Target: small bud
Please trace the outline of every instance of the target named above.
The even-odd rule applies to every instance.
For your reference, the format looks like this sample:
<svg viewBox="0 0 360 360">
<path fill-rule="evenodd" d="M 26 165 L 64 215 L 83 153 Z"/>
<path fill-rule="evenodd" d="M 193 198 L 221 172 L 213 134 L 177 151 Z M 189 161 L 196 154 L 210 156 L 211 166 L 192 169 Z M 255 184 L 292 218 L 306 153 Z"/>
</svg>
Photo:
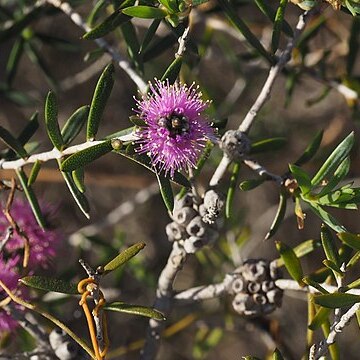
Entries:
<svg viewBox="0 0 360 360">
<path fill-rule="evenodd" d="M 190 236 L 188 239 L 184 240 L 183 246 L 186 253 L 190 254 L 194 253 L 204 246 L 205 244 L 202 238 L 201 238 L 194 236 Z"/>
<path fill-rule="evenodd" d="M 111 141 L 111 145 L 113 148 L 113 149 L 117 151 L 121 149 L 123 144 L 121 140 L 117 139 L 112 139 Z"/>
<path fill-rule="evenodd" d="M 238 130 L 228 130 L 221 139 L 220 143 L 220 147 L 229 158 L 234 161 L 238 161 L 242 159 L 244 155 L 248 154 L 251 148 L 251 143 L 249 139 L 245 133 Z"/>
<path fill-rule="evenodd" d="M 188 225 L 191 220 L 195 217 L 197 213 L 193 208 L 189 207 L 183 207 L 179 209 L 175 209 L 173 213 L 173 217 L 174 221 L 180 225 L 184 226 Z"/>
<path fill-rule="evenodd" d="M 77 359 L 78 357 L 78 348 L 73 342 L 67 341 L 63 343 L 60 346 L 55 349 L 55 355 L 61 360 L 68 360 Z"/>
<path fill-rule="evenodd" d="M 170 222 L 172 223 L 167 224 L 166 229 L 166 233 L 168 237 L 169 241 L 173 242 L 174 241 L 181 240 L 185 234 L 185 229 L 181 226 L 175 222 Z"/>
<path fill-rule="evenodd" d="M 186 228 L 187 233 L 191 236 L 202 237 L 204 236 L 207 229 L 207 227 L 205 223 L 203 222 L 201 217 L 200 216 L 196 216 L 190 221 Z"/>
</svg>

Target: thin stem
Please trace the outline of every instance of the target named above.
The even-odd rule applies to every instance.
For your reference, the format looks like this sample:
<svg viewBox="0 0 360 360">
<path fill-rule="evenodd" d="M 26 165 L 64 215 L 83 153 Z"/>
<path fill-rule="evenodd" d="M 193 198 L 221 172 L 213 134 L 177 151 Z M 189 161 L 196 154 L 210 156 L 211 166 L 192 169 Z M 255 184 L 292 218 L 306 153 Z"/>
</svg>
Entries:
<svg viewBox="0 0 360 360">
<path fill-rule="evenodd" d="M 112 58 L 125 72 L 137 86 L 139 90 L 142 94 L 146 94 L 147 90 L 147 85 L 144 81 L 135 71 L 131 66 L 129 62 L 116 50 L 107 43 L 107 41 L 102 38 L 99 38 L 94 40 L 97 45 L 108 53 Z M 73 22 L 75 24 L 87 32 L 91 30 L 78 13 L 75 12 L 69 3 L 58 0 L 46 0 L 46 2 L 50 4 L 64 12 Z"/>
</svg>

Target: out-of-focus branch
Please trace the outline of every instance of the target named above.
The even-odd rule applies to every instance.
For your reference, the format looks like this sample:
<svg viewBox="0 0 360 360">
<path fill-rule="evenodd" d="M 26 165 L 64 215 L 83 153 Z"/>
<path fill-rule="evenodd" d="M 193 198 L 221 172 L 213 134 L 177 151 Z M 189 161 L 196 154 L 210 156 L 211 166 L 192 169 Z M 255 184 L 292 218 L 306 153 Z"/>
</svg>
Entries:
<svg viewBox="0 0 360 360">
<path fill-rule="evenodd" d="M 108 42 L 102 38 L 99 38 L 94 40 L 97 45 L 108 53 L 112 58 L 125 72 L 137 86 L 140 92 L 144 95 L 147 91 L 147 85 L 145 81 L 141 78 L 131 66 L 129 62 L 116 50 L 108 44 Z M 82 29 L 87 32 L 91 30 L 78 13 L 75 12 L 69 3 L 58 0 L 46 0 L 46 2 L 50 4 L 64 12 L 73 22 L 75 24 Z"/>
<path fill-rule="evenodd" d="M 300 16 L 297 24 L 295 29 L 293 38 L 290 40 L 285 49 L 281 54 L 276 64 L 270 68 L 268 76 L 262 89 L 255 102 L 240 125 L 239 130 L 243 132 L 248 133 L 258 113 L 263 106 L 270 97 L 271 91 L 275 81 L 277 77 L 288 61 L 290 60 L 292 51 L 296 45 L 299 37 L 305 28 L 307 22 L 316 8 L 305 12 Z"/>
</svg>

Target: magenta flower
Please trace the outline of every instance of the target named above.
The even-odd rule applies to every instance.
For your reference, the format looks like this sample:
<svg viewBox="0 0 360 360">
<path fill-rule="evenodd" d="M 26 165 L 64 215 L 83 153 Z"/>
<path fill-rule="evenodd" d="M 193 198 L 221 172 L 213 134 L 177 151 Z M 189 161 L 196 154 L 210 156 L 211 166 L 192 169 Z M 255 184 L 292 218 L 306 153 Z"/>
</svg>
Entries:
<svg viewBox="0 0 360 360">
<path fill-rule="evenodd" d="M 49 265 L 51 260 L 54 256 L 56 252 L 56 247 L 61 239 L 61 235 L 58 231 L 51 229 L 42 230 L 36 220 L 28 203 L 19 199 L 15 199 L 11 207 L 10 211 L 14 219 L 22 231 L 26 234 L 29 239 L 30 248 L 29 265 L 29 270 L 32 271 L 40 267 L 46 269 Z M 23 255 L 24 240 L 15 230 L 13 234 L 7 242 L 4 248 L 9 257 L 14 258 L 14 255 L 19 254 Z M 5 234 L 9 224 L 2 212 L 0 210 L 0 234 Z M 48 219 L 52 215 L 53 209 L 48 206 L 42 206 L 43 215 Z M 19 258 L 19 263 L 23 260 Z"/>
<path fill-rule="evenodd" d="M 160 170 L 164 170 L 166 175 L 169 172 L 172 178 L 176 170 L 186 169 L 188 166 L 195 167 L 198 159 L 202 152 L 205 145 L 208 140 L 215 140 L 215 136 L 213 130 L 202 114 L 209 104 L 201 99 L 201 94 L 193 83 L 189 88 L 184 84 L 177 83 L 170 85 L 168 81 L 164 82 L 156 80 L 154 85 L 150 84 L 151 94 L 144 96 L 141 101 L 137 100 L 138 111 L 140 118 L 147 124 L 138 131 L 139 138 L 137 152 L 142 153 L 147 153 L 151 160 L 152 164 Z"/>
<path fill-rule="evenodd" d="M 18 261 L 17 256 L 5 262 L 1 256 L 0 258 L 0 279 L 10 290 L 15 291 L 18 283 L 19 276 L 14 270 Z M 10 314 L 6 311 L 6 307 L 4 308 L 0 307 L 0 336 L 4 332 L 9 332 L 13 330 L 17 325 L 17 321 L 12 318 Z M 7 295 L 4 290 L 0 286 L 0 302 L 5 299 Z M 17 305 L 16 306 L 17 308 L 21 308 Z"/>
</svg>

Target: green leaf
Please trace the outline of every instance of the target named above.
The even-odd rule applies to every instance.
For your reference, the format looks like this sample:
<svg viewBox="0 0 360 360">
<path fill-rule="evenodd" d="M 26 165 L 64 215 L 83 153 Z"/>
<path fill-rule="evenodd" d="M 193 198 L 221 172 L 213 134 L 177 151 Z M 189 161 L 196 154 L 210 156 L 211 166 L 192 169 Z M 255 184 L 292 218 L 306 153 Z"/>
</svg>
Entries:
<svg viewBox="0 0 360 360">
<path fill-rule="evenodd" d="M 53 278 L 41 276 L 37 276 L 33 275 L 34 276 L 27 276 L 19 279 L 20 282 L 27 286 L 42 290 L 74 295 L 78 294 L 77 288 L 77 284 L 72 283 L 64 280 Z"/>
<path fill-rule="evenodd" d="M 120 150 L 115 152 L 143 166 L 152 172 L 156 174 L 158 174 L 158 170 L 151 166 L 149 162 L 151 160 L 146 156 L 147 155 L 135 153 L 137 154 L 130 154 L 123 150 Z M 190 183 L 186 177 L 180 173 L 179 172 L 175 172 L 173 177 L 169 180 L 179 185 L 184 187 L 189 188 L 191 187 Z M 165 175 L 163 171 L 158 175 Z"/>
<path fill-rule="evenodd" d="M 341 264 L 340 263 L 340 259 L 338 253 L 338 251 L 335 244 L 335 241 L 331 233 L 329 228 L 326 225 L 322 224 L 321 229 L 321 240 L 324 251 L 327 259 L 331 261 L 337 265 L 338 268 Z"/>
<path fill-rule="evenodd" d="M 45 117 L 46 129 L 49 137 L 52 143 L 57 150 L 62 150 L 64 146 L 64 142 L 61 134 L 58 122 L 58 110 L 56 97 L 53 91 L 49 91 L 46 99 L 45 106 Z"/>
<path fill-rule="evenodd" d="M 284 360 L 283 356 L 282 355 L 278 349 L 276 348 L 274 352 L 273 353 L 272 360 Z"/>
<path fill-rule="evenodd" d="M 265 240 L 270 239 L 276 232 L 280 226 L 284 218 L 286 212 L 287 204 L 287 197 L 286 193 L 283 189 L 280 193 L 280 197 L 278 206 L 276 214 L 268 232 L 265 237 Z"/>
<path fill-rule="evenodd" d="M 90 141 L 94 140 L 97 133 L 101 118 L 112 89 L 114 84 L 114 66 L 111 62 L 110 64 L 106 66 L 101 75 L 97 83 L 92 100 L 90 109 L 88 117 L 87 128 L 87 140 Z"/>
<path fill-rule="evenodd" d="M 133 257 L 139 253 L 146 245 L 145 243 L 141 242 L 133 245 L 123 251 L 119 254 L 113 259 L 104 266 L 104 271 L 103 273 L 104 275 L 116 269 L 128 261 Z"/>
<path fill-rule="evenodd" d="M 341 142 L 328 158 L 313 178 L 311 182 L 313 186 L 320 184 L 321 182 L 329 177 L 330 178 L 338 167 L 345 159 L 349 154 L 352 147 L 354 143 L 354 133 L 352 132 Z"/>
<path fill-rule="evenodd" d="M 33 191 L 31 187 L 26 184 L 28 184 L 28 180 L 26 175 L 22 168 L 19 168 L 15 170 L 26 197 L 29 203 L 36 220 L 40 227 L 43 229 L 46 227 L 46 223 L 41 211 L 40 207 L 34 192 Z"/>
<path fill-rule="evenodd" d="M 172 84 L 174 83 L 179 75 L 181 68 L 183 60 L 182 56 L 179 56 L 174 59 L 174 60 L 169 66 L 166 70 L 161 79 L 163 81 L 167 79 L 168 79 L 169 83 Z"/>
<path fill-rule="evenodd" d="M 251 144 L 251 147 L 250 154 L 255 154 L 263 152 L 273 151 L 281 149 L 287 143 L 287 139 L 283 137 L 274 137 L 276 138 L 272 138 L 261 140 Z"/>
<path fill-rule="evenodd" d="M 171 185 L 169 180 L 168 178 L 161 175 L 156 174 L 157 179 L 159 184 L 161 194 L 165 205 L 169 212 L 172 213 L 174 205 L 174 198 Z"/>
<path fill-rule="evenodd" d="M 242 34 L 250 45 L 260 53 L 269 63 L 273 65 L 275 61 L 272 55 L 269 54 L 265 49 L 256 36 L 252 33 L 248 27 L 242 19 L 238 17 L 237 13 L 230 2 L 227 0 L 218 0 L 219 5 L 224 11 L 227 16 L 233 24 Z"/>
<path fill-rule="evenodd" d="M 134 126 L 127 128 L 116 132 L 109 135 L 104 138 L 106 139 L 110 139 L 110 140 L 114 138 L 120 138 L 120 137 L 129 135 L 135 131 L 135 126 Z"/>
<path fill-rule="evenodd" d="M 1 126 L 0 127 L 0 140 L 1 140 L 11 149 L 22 158 L 26 159 L 29 156 L 19 140 L 14 137 L 10 132 Z"/>
<path fill-rule="evenodd" d="M 292 174 L 296 180 L 301 190 L 302 194 L 303 195 L 304 195 L 308 194 L 311 190 L 312 186 L 311 184 L 311 180 L 308 174 L 301 168 L 295 165 L 294 165 L 289 164 L 289 168 Z"/>
<path fill-rule="evenodd" d="M 303 282 L 307 285 L 312 287 L 316 289 L 321 293 L 324 294 L 328 294 L 329 292 L 325 289 L 317 282 L 311 279 L 311 277 L 304 277 L 303 280 Z"/>
<path fill-rule="evenodd" d="M 102 142 L 90 147 L 75 153 L 66 158 L 61 164 L 60 170 L 65 172 L 69 172 L 73 171 L 90 163 L 113 150 L 112 143 L 111 145 L 111 140 L 106 140 Z"/>
<path fill-rule="evenodd" d="M 153 21 L 147 30 L 145 34 L 139 50 L 139 54 L 142 55 L 147 48 L 150 43 L 154 37 L 155 34 L 161 22 L 161 19 L 154 19 Z"/>
<path fill-rule="evenodd" d="M 129 314 L 142 316 L 154 319 L 158 321 L 166 320 L 166 319 L 162 313 L 154 309 L 148 307 L 137 305 L 133 305 L 121 302 L 114 302 L 105 305 L 104 310 L 114 311 Z"/>
<path fill-rule="evenodd" d="M 335 293 L 331 294 L 326 294 L 314 296 L 313 301 L 314 299 L 314 303 L 320 305 L 324 307 L 333 309 L 338 308 L 348 307 L 353 305 L 358 302 L 360 302 L 360 296 L 358 295 L 349 294 L 345 293 Z"/>
<path fill-rule="evenodd" d="M 131 21 L 124 23 L 121 27 L 121 31 L 124 39 L 126 43 L 127 49 L 129 56 L 132 60 L 136 68 L 137 69 L 141 72 L 143 72 L 143 64 L 141 56 L 139 56 L 140 46 L 137 34 L 135 27 L 132 23 Z"/>
<path fill-rule="evenodd" d="M 18 138 L 18 141 L 23 145 L 25 145 L 36 132 L 38 130 L 39 126 L 38 116 L 38 112 L 34 112 L 29 121 L 21 132 Z"/>
<path fill-rule="evenodd" d="M 331 313 L 332 310 L 328 308 L 321 307 L 317 312 L 311 322 L 308 326 L 309 329 L 314 331 L 315 330 L 319 328 L 329 317 Z"/>
<path fill-rule="evenodd" d="M 6 66 L 6 83 L 10 86 L 11 86 L 17 71 L 19 62 L 24 50 L 24 39 L 25 38 L 21 37 L 20 38 L 16 40 L 11 50 Z"/>
<path fill-rule="evenodd" d="M 360 234 L 354 234 L 347 232 L 339 232 L 337 235 L 340 240 L 345 244 L 358 251 L 360 251 Z"/>
<path fill-rule="evenodd" d="M 90 219 L 89 210 L 90 212 L 90 207 L 87 199 L 84 194 L 80 192 L 74 181 L 71 173 L 65 172 L 61 172 L 62 175 L 68 188 L 76 203 L 86 218 Z M 62 165 L 61 164 L 59 160 L 58 163 L 60 167 Z"/>
<path fill-rule="evenodd" d="M 316 196 L 319 198 L 331 191 L 341 182 L 348 173 L 350 169 L 350 158 L 346 157 L 340 164 L 336 170 L 335 170 L 334 174 L 330 179 L 326 186 L 324 186 L 320 193 Z"/>
<path fill-rule="evenodd" d="M 101 11 L 104 9 L 107 4 L 107 1 L 105 0 L 100 0 L 96 2 L 86 20 L 86 24 L 87 23 L 89 27 L 93 28 L 95 23 L 100 15 Z"/>
<path fill-rule="evenodd" d="M 298 166 L 300 166 L 308 162 L 315 154 L 319 148 L 322 140 L 323 134 L 323 130 L 320 130 L 315 136 L 307 147 L 304 152 L 297 160 L 294 164 Z"/>
<path fill-rule="evenodd" d="M 337 232 L 341 232 L 346 231 L 345 227 L 335 218 L 330 214 L 323 209 L 322 207 L 317 204 L 313 202 L 308 202 L 310 209 L 327 225 L 335 231 Z"/>
<path fill-rule="evenodd" d="M 271 46 L 273 54 L 274 53 L 278 50 L 279 45 L 280 35 L 283 25 L 285 13 L 285 9 L 288 2 L 288 0 L 280 0 L 279 6 L 276 12 L 272 36 L 272 41 Z"/>
<path fill-rule="evenodd" d="M 81 167 L 73 171 L 72 172 L 72 176 L 75 184 L 81 193 L 85 193 L 86 189 L 84 182 L 84 169 L 85 168 Z"/>
<path fill-rule="evenodd" d="M 164 36 L 154 41 L 152 45 L 148 47 L 148 49 L 142 53 L 143 62 L 145 63 L 159 56 L 174 45 L 177 41 L 177 39 L 172 33 Z"/>
<path fill-rule="evenodd" d="M 298 245 L 293 249 L 297 257 L 300 258 L 310 253 L 316 249 L 321 246 L 321 245 L 320 241 L 311 239 L 305 241 Z M 282 258 L 280 258 L 276 260 L 276 264 L 278 268 L 284 265 Z"/>
<path fill-rule="evenodd" d="M 133 17 L 149 19 L 160 19 L 164 18 L 168 15 L 167 11 L 164 10 L 159 8 L 141 5 L 139 6 L 131 6 L 126 8 L 122 10 L 123 14 Z"/>
<path fill-rule="evenodd" d="M 93 40 L 98 38 L 103 37 L 109 33 L 114 30 L 119 26 L 127 22 L 131 19 L 130 17 L 122 13 L 122 9 L 117 9 L 108 17 L 101 23 L 96 26 L 92 29 L 83 35 L 83 39 L 89 40 Z"/>
<path fill-rule="evenodd" d="M 325 266 L 333 271 L 334 275 L 336 275 L 342 277 L 345 275 L 344 272 L 342 272 L 339 266 L 332 261 L 327 259 L 325 260 L 322 261 L 322 262 Z"/>
<path fill-rule="evenodd" d="M 279 252 L 281 257 L 283 260 L 284 264 L 290 275 L 293 279 L 297 281 L 300 286 L 304 286 L 304 284 L 302 280 L 303 278 L 303 272 L 299 258 L 296 255 L 293 249 L 285 244 L 279 241 L 275 242 L 276 247 Z"/>
<path fill-rule="evenodd" d="M 61 133 L 65 145 L 69 145 L 76 137 L 79 133 L 84 125 L 87 119 L 89 112 L 90 107 L 87 105 L 85 105 L 76 110 L 69 118 L 63 127 L 61 131 Z"/>
<path fill-rule="evenodd" d="M 254 189 L 266 181 L 265 177 L 261 177 L 259 178 L 246 180 L 240 183 L 239 188 L 244 191 L 248 191 Z"/>
<path fill-rule="evenodd" d="M 32 167 L 31 171 L 28 178 L 27 185 L 29 187 L 34 183 L 41 168 L 42 161 L 36 160 Z"/>
<path fill-rule="evenodd" d="M 240 169 L 240 163 L 234 163 L 233 169 L 227 194 L 225 211 L 225 215 L 228 220 L 231 217 L 232 213 L 232 206 L 235 194 L 236 189 L 236 185 L 238 180 Z"/>
</svg>

